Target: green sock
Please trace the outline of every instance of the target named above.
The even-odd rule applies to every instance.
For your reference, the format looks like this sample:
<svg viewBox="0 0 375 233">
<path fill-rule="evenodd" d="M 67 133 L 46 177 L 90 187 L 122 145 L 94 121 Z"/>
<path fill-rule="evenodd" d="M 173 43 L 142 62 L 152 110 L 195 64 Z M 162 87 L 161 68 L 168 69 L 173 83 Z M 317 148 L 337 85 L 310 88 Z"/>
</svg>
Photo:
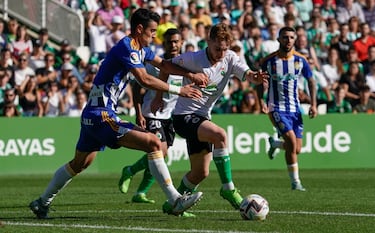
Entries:
<svg viewBox="0 0 375 233">
<path fill-rule="evenodd" d="M 151 173 L 149 168 L 147 167 L 144 172 L 144 175 L 142 180 L 137 190 L 137 193 L 147 193 L 153 184 L 155 180 Z"/>
<path fill-rule="evenodd" d="M 224 155 L 226 156 L 213 156 L 213 161 L 214 159 L 215 164 L 221 180 L 222 184 L 226 184 L 232 182 L 232 178 L 231 167 L 230 159 L 229 155 Z"/>
<path fill-rule="evenodd" d="M 133 175 L 134 175 L 138 172 L 147 168 L 148 168 L 148 158 L 146 153 L 143 157 L 142 157 L 132 165 L 130 166 L 130 170 Z"/>
<path fill-rule="evenodd" d="M 193 193 L 197 191 L 198 185 L 195 185 L 191 183 L 187 180 L 186 176 L 184 176 L 180 183 L 180 185 L 177 189 L 177 191 L 181 194 L 185 193 L 183 192 L 188 192 Z M 186 181 L 188 184 L 185 183 Z M 184 181 L 185 179 L 185 182 Z"/>
</svg>

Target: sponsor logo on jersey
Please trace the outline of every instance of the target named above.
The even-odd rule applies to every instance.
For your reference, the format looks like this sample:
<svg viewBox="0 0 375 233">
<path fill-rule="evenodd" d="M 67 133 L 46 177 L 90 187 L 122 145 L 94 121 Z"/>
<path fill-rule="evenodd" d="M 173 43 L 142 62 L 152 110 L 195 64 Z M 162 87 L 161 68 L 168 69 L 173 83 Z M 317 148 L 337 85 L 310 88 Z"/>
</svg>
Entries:
<svg viewBox="0 0 375 233">
<path fill-rule="evenodd" d="M 136 64 L 141 64 L 141 61 L 138 53 L 136 52 L 131 52 L 130 57 L 130 59 L 131 63 Z"/>
</svg>

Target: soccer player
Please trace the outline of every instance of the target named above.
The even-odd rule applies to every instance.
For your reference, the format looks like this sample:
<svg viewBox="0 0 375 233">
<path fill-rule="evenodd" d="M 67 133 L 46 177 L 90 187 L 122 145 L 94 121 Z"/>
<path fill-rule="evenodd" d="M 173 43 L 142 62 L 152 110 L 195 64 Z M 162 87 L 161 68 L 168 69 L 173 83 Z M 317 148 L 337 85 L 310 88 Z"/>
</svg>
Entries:
<svg viewBox="0 0 375 233">
<path fill-rule="evenodd" d="M 49 207 L 56 195 L 77 175 L 87 168 L 93 161 L 99 151 L 104 150 L 105 146 L 115 149 L 125 147 L 146 152 L 148 157 L 148 163 L 151 173 L 158 182 L 167 197 L 168 202 L 172 208 L 171 214 L 178 215 L 195 204 L 202 196 L 202 192 L 191 194 L 181 195 L 174 187 L 169 171 L 165 163 L 160 139 L 154 134 L 146 131 L 129 122 L 121 120 L 115 113 L 119 97 L 125 88 L 129 80 L 128 72 L 131 72 L 142 86 L 187 97 L 199 98 L 203 95 L 192 84 L 181 87 L 167 83 L 153 77 L 146 72 L 143 62 L 148 62 L 166 72 L 191 78 L 193 83 L 199 86 L 206 86 L 208 79 L 203 73 L 193 73 L 155 55 L 148 46 L 156 36 L 156 29 L 160 19 L 159 15 L 148 10 L 140 8 L 131 17 L 131 34 L 121 40 L 111 49 L 102 63 L 94 80 L 87 104 L 83 111 L 81 118 L 81 127 L 80 136 L 76 146 L 75 156 L 72 160 L 58 169 L 44 192 L 40 197 L 29 204 L 30 208 L 38 218 L 47 218 Z"/>
<path fill-rule="evenodd" d="M 261 64 L 262 70 L 268 72 L 270 78 L 266 88 L 267 96 L 267 105 L 263 102 L 261 103 L 263 107 L 263 112 L 268 113 L 270 119 L 274 126 L 282 137 L 283 141 L 276 140 L 271 137 L 269 138 L 270 146 L 268 153 L 270 159 L 273 159 L 276 148 L 284 149 L 287 167 L 291 181 L 292 190 L 306 191 L 302 185 L 299 176 L 299 171 L 297 157 L 301 150 L 302 145 L 303 125 L 302 116 L 300 110 L 300 105 L 298 97 L 298 79 L 303 78 L 307 78 L 311 102 L 309 113 L 310 118 L 317 117 L 316 100 L 316 93 L 315 82 L 309 65 L 305 57 L 294 50 L 294 45 L 297 37 L 295 29 L 290 27 L 284 27 L 280 30 L 278 40 L 280 45 L 278 50 L 265 58 Z M 259 85 L 259 96 L 263 96 L 264 86 Z"/>
<path fill-rule="evenodd" d="M 239 205 L 243 199 L 234 184 L 232 177 L 230 159 L 227 144 L 227 136 L 225 130 L 220 127 L 211 121 L 211 111 L 215 103 L 219 98 L 232 76 L 239 77 L 244 81 L 249 81 L 258 84 L 263 82 L 266 73 L 255 72 L 250 69 L 247 64 L 243 62 L 237 54 L 229 49 L 233 41 L 233 37 L 229 26 L 223 23 L 212 26 L 209 35 L 207 48 L 196 52 L 190 52 L 184 53 L 177 57 L 172 58 L 172 62 L 180 65 L 188 69 L 206 73 L 209 77 L 209 81 L 206 88 L 201 88 L 203 96 L 198 99 L 190 99 L 183 97 L 179 97 L 172 115 L 173 125 L 178 135 L 186 139 L 191 167 L 190 171 L 185 174 L 178 189 L 179 193 L 188 192 L 195 192 L 199 184 L 209 175 L 209 166 L 212 159 L 214 161 L 219 174 L 222 185 L 220 191 L 220 195 L 229 202 L 235 209 L 239 209 Z M 166 202 L 163 206 L 164 212 L 168 212 L 170 207 Z M 186 85 L 191 84 L 191 80 L 184 78 L 182 83 Z M 163 80 L 167 78 L 162 71 L 159 76 Z"/>
<path fill-rule="evenodd" d="M 162 143 L 162 148 L 164 156 L 167 156 L 167 148 L 172 145 L 175 137 L 175 132 L 173 128 L 171 116 L 173 110 L 175 106 L 178 95 L 167 93 L 163 93 L 163 105 L 164 107 L 162 111 L 157 111 L 155 114 L 151 112 L 151 105 L 157 91 L 148 89 L 144 95 L 142 102 L 141 96 L 142 98 L 141 92 L 143 91 L 139 84 L 135 83 L 133 88 L 134 92 L 134 100 L 136 112 L 136 121 L 138 125 L 159 136 Z M 119 181 L 119 188 L 122 193 L 127 193 L 132 178 L 138 171 L 145 170 L 144 175 L 135 195 L 132 198 L 132 202 L 141 203 L 155 203 L 155 200 L 148 199 L 146 195 L 154 182 L 154 179 L 151 174 L 147 162 L 147 155 L 144 155 L 143 157 L 130 166 L 125 166 L 122 171 L 122 175 Z M 182 38 L 179 29 L 168 29 L 163 35 L 163 47 L 165 52 L 163 56 L 164 59 L 170 59 L 179 55 L 181 50 L 182 42 Z M 182 84 L 182 76 L 174 75 L 170 75 L 167 82 L 171 84 L 181 86 Z M 159 70 L 154 66 L 147 64 L 146 67 L 147 72 L 155 77 L 159 77 Z"/>
</svg>

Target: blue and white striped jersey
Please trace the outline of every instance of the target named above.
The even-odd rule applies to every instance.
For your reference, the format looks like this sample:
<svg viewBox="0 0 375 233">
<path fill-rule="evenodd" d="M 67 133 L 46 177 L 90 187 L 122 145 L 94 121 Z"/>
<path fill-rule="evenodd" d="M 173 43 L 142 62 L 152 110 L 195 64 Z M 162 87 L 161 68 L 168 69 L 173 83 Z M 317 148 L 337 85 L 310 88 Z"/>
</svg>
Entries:
<svg viewBox="0 0 375 233">
<path fill-rule="evenodd" d="M 298 84 L 298 79 L 303 78 L 308 79 L 312 78 L 312 72 L 306 58 L 301 54 L 295 51 L 293 51 L 292 55 L 286 59 L 280 58 L 278 52 L 273 53 L 266 57 L 262 63 L 262 70 L 267 71 L 270 75 L 268 92 L 267 93 L 267 103 L 270 112 L 274 111 L 285 112 L 299 112 Z"/>
<path fill-rule="evenodd" d="M 109 51 L 101 65 L 97 74 L 93 82 L 93 86 L 88 99 L 87 108 L 100 107 L 111 109 L 115 111 L 117 107 L 119 97 L 124 90 L 129 80 L 129 71 L 133 68 L 144 68 L 144 61 L 152 61 L 155 57 L 155 55 L 149 47 L 138 48 L 138 47 L 133 38 L 128 37 L 124 37 Z"/>
</svg>

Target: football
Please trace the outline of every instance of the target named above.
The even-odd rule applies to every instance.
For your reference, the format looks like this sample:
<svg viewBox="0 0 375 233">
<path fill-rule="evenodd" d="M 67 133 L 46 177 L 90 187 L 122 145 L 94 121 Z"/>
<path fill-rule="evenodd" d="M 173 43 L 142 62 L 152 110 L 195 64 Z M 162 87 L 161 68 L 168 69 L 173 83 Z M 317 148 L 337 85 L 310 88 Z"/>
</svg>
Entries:
<svg viewBox="0 0 375 233">
<path fill-rule="evenodd" d="M 263 197 L 257 194 L 251 194 L 246 197 L 245 197 L 241 203 L 240 208 L 240 213 L 241 217 L 245 220 L 265 220 L 269 212 L 269 204 L 267 200 Z"/>
</svg>

